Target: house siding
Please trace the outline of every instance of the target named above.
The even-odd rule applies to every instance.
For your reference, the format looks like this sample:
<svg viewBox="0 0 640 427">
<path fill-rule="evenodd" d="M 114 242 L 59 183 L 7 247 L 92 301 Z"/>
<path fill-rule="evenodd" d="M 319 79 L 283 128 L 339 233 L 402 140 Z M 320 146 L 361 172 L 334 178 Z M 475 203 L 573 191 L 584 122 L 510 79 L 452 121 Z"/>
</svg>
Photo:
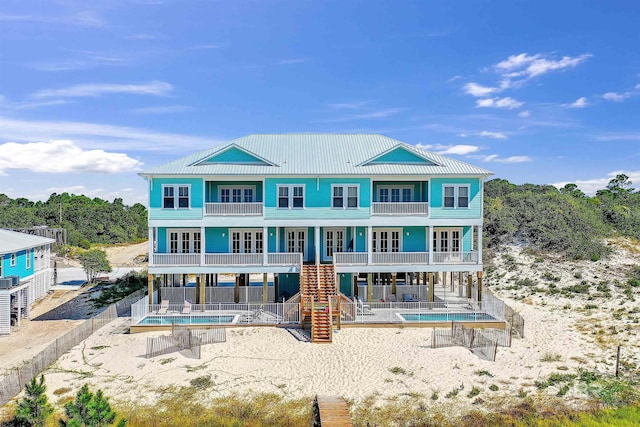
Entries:
<svg viewBox="0 0 640 427">
<path fill-rule="evenodd" d="M 203 215 L 203 180 L 198 178 L 156 178 L 152 180 L 149 202 L 149 220 L 173 220 L 196 219 L 201 219 Z M 190 185 L 190 209 L 162 209 L 163 189 L 163 185 Z"/>
<path fill-rule="evenodd" d="M 430 217 L 434 219 L 477 219 L 481 218 L 482 213 L 480 185 L 480 180 L 477 178 L 431 178 L 431 185 Z M 467 184 L 470 186 L 470 193 L 469 208 L 443 208 L 443 185 L 450 184 L 456 185 Z"/>
</svg>

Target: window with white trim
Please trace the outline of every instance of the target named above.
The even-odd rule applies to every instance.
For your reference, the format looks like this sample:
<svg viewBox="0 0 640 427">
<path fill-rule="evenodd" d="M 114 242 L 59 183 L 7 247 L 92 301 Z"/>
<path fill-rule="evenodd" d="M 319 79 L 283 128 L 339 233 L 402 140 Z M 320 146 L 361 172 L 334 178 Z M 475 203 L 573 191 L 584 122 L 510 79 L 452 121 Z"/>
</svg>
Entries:
<svg viewBox="0 0 640 427">
<path fill-rule="evenodd" d="M 413 188 L 409 186 L 385 186 L 383 187 L 378 187 L 378 201 L 384 203 L 388 203 L 411 202 L 413 194 Z"/>
<path fill-rule="evenodd" d="M 26 251 L 26 258 L 25 262 L 26 266 L 26 269 L 30 269 L 31 267 L 31 256 L 33 249 L 30 249 Z"/>
<path fill-rule="evenodd" d="M 231 253 L 263 253 L 264 242 L 263 241 L 263 230 L 231 230 L 230 235 L 231 245 Z"/>
<path fill-rule="evenodd" d="M 17 255 L 16 253 L 12 253 L 11 256 L 10 266 L 13 267 L 15 267 L 17 263 Z"/>
<path fill-rule="evenodd" d="M 359 185 L 332 185 L 332 208 L 343 209 L 357 209 L 359 206 Z"/>
<path fill-rule="evenodd" d="M 220 187 L 220 195 L 219 199 L 221 203 L 251 203 L 255 201 L 255 187 L 247 187 L 235 186 L 233 187 Z"/>
<path fill-rule="evenodd" d="M 470 186 L 468 185 L 443 185 L 443 208 L 468 208 L 469 204 Z"/>
<path fill-rule="evenodd" d="M 278 192 L 278 196 L 277 207 L 281 209 L 289 209 L 296 208 L 294 209 L 304 208 L 304 185 L 277 185 Z"/>
<path fill-rule="evenodd" d="M 190 209 L 190 185 L 163 185 L 163 200 L 162 207 L 165 209 Z"/>
</svg>

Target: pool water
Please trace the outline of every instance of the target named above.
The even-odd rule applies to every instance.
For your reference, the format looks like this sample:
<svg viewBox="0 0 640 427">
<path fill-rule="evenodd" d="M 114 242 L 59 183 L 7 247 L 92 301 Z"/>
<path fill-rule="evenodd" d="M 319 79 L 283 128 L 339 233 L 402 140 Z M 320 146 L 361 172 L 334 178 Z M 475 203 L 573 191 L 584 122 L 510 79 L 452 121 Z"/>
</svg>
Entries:
<svg viewBox="0 0 640 427">
<path fill-rule="evenodd" d="M 222 324 L 233 323 L 236 316 L 232 315 L 210 315 L 188 316 L 182 316 L 178 315 L 176 316 L 164 316 L 160 317 L 150 316 L 146 317 L 137 324 L 140 325 L 170 325 L 174 323 L 177 324 Z"/>
<path fill-rule="evenodd" d="M 462 321 L 495 321 L 495 318 L 485 313 L 399 313 L 400 317 L 409 322 L 439 322 Z"/>
</svg>

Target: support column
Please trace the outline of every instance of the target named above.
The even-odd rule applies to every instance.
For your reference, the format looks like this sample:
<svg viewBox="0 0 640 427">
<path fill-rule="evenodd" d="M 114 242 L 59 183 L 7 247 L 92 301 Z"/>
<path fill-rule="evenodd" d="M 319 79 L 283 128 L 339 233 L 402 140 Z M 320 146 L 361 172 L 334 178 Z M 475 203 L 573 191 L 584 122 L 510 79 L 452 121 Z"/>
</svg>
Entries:
<svg viewBox="0 0 640 427">
<path fill-rule="evenodd" d="M 200 298 L 201 310 L 205 312 L 206 296 L 206 284 L 205 275 L 201 273 L 198 277 L 200 284 Z"/>
<path fill-rule="evenodd" d="M 392 294 L 397 296 L 397 273 L 391 273 L 392 285 Z"/>
<path fill-rule="evenodd" d="M 195 304 L 199 304 L 201 303 L 200 296 L 200 285 L 201 287 L 200 275 L 196 275 L 196 284 L 195 291 L 196 289 L 195 296 Z"/>
<path fill-rule="evenodd" d="M 372 226 L 368 226 L 367 231 L 367 264 L 371 265 L 372 263 L 372 255 L 373 239 Z"/>
<path fill-rule="evenodd" d="M 240 280 L 240 276 L 241 275 L 237 274 L 235 276 L 235 282 L 234 297 L 234 301 L 235 303 L 239 303 L 239 290 Z"/>
<path fill-rule="evenodd" d="M 368 273 L 367 276 L 367 301 L 371 302 L 372 300 L 373 293 L 372 282 L 372 273 Z"/>
<path fill-rule="evenodd" d="M 472 295 L 472 285 L 473 277 L 471 273 L 468 273 L 467 280 L 467 292 L 466 292 L 468 300 L 469 299 L 471 299 Z"/>
<path fill-rule="evenodd" d="M 478 229 L 477 236 L 477 242 L 478 260 L 478 264 L 482 264 L 482 226 L 477 226 L 477 231 Z"/>
<path fill-rule="evenodd" d="M 434 283 L 435 285 L 434 278 L 434 274 L 433 272 L 429 272 L 429 280 L 428 297 L 428 301 L 432 303 L 433 301 L 434 303 Z M 430 305 L 430 308 L 432 308 L 432 305 Z"/>
<path fill-rule="evenodd" d="M 458 275 L 458 294 L 461 298 L 463 295 L 463 272 L 459 272 Z"/>
<path fill-rule="evenodd" d="M 204 226 L 202 226 L 201 229 L 200 240 L 201 238 L 200 247 L 200 265 L 205 267 L 206 263 L 206 257 L 205 259 L 206 251 L 206 236 L 205 230 L 206 230 Z"/>
<path fill-rule="evenodd" d="M 416 275 L 416 282 L 417 286 L 420 286 L 421 282 L 421 277 L 419 272 L 417 272 Z"/>
<path fill-rule="evenodd" d="M 274 273 L 274 296 L 277 303 L 279 300 L 279 273 Z"/>
<path fill-rule="evenodd" d="M 269 244 L 268 227 L 264 226 L 266 227 L 263 227 L 263 263 L 264 266 L 268 265 L 268 248 Z"/>
<path fill-rule="evenodd" d="M 148 292 L 149 304 L 153 304 L 153 300 L 154 276 L 153 274 L 148 274 Z"/>
<path fill-rule="evenodd" d="M 477 273 L 478 289 L 478 302 L 481 302 L 482 300 L 482 283 L 483 273 L 482 271 L 478 271 Z"/>
<path fill-rule="evenodd" d="M 263 273 L 263 303 L 267 303 L 268 301 L 268 275 L 267 273 Z"/>
<path fill-rule="evenodd" d="M 354 273 L 352 277 L 352 294 L 354 298 L 358 296 L 358 287 L 357 285 L 358 281 L 358 277 L 359 273 Z"/>
<path fill-rule="evenodd" d="M 429 226 L 428 229 L 428 233 L 427 242 L 429 250 L 428 256 L 430 266 L 431 265 L 432 265 L 434 261 L 434 257 L 433 253 L 434 249 L 433 247 L 434 231 L 433 226 Z"/>
<path fill-rule="evenodd" d="M 154 257 L 153 255 L 156 251 L 155 244 L 156 246 L 155 237 L 155 228 L 149 227 L 148 231 L 149 247 L 148 249 L 149 253 L 148 258 L 148 262 L 149 266 L 154 266 Z"/>
<path fill-rule="evenodd" d="M 339 273 L 335 273 L 334 280 L 335 288 L 337 296 L 338 295 L 340 294 L 340 277 Z"/>
<path fill-rule="evenodd" d="M 314 244 L 315 248 L 315 264 L 318 265 L 320 264 L 320 227 L 314 227 L 314 232 L 315 236 L 314 240 L 315 240 Z"/>
</svg>

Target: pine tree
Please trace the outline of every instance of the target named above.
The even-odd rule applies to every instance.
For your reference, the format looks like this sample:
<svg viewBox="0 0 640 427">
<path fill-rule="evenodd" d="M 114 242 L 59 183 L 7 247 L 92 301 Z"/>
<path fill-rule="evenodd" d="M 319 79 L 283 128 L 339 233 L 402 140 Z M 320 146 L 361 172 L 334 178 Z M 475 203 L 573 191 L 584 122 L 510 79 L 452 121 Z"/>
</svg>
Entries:
<svg viewBox="0 0 640 427">
<path fill-rule="evenodd" d="M 106 397 L 100 389 L 94 394 L 89 390 L 88 385 L 84 384 L 76 395 L 75 401 L 68 403 L 65 407 L 65 412 L 68 420 L 60 422 L 61 426 L 66 427 L 98 427 L 109 426 L 116 419 L 117 413 L 111 407 Z M 126 425 L 126 420 L 122 420 L 116 426 L 123 427 Z"/>
<path fill-rule="evenodd" d="M 49 403 L 46 394 L 46 388 L 44 376 L 41 376 L 38 382 L 35 377 L 25 385 L 25 396 L 18 404 L 13 422 L 14 425 L 23 427 L 39 426 L 43 426 L 48 418 L 53 412 L 53 408 Z"/>
</svg>

